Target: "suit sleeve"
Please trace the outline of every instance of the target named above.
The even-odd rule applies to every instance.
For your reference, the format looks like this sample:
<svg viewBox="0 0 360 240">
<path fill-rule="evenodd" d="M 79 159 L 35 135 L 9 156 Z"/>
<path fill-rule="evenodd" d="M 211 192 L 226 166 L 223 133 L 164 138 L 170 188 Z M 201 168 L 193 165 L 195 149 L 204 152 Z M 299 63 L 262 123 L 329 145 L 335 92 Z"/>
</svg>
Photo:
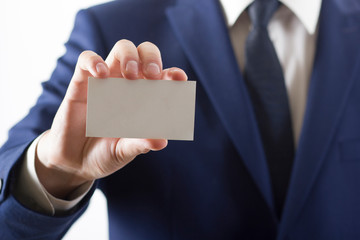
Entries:
<svg viewBox="0 0 360 240">
<path fill-rule="evenodd" d="M 16 183 L 17 177 L 18 169 L 29 146 L 33 140 L 46 130 L 50 128 L 56 112 L 64 96 L 69 83 L 72 77 L 78 57 L 83 50 L 91 50 L 96 52 L 103 57 L 107 52 L 96 19 L 92 14 L 91 9 L 80 11 L 76 17 L 74 28 L 66 45 L 66 53 L 58 60 L 57 65 L 50 79 L 42 84 L 43 90 L 35 105 L 30 110 L 26 117 L 14 126 L 9 132 L 9 136 L 7 141 L 0 150 L 0 179 L 1 183 L 0 190 L 0 239 L 60 239 L 66 232 L 74 221 L 84 212 L 95 189 L 96 183 L 76 208 L 65 216 L 48 216 L 29 209 L 24 206 L 14 197 L 12 187 Z"/>
</svg>

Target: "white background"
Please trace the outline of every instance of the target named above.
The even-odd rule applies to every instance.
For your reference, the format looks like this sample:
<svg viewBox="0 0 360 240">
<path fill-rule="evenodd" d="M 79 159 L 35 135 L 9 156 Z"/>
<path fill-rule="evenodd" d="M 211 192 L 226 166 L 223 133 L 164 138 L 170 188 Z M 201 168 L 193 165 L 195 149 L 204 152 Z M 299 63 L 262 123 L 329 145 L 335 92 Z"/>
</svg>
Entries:
<svg viewBox="0 0 360 240">
<path fill-rule="evenodd" d="M 6 140 L 8 129 L 25 115 L 29 109 L 35 102 L 37 97 L 41 91 L 40 83 L 48 79 L 56 64 L 56 59 L 64 53 L 65 49 L 63 45 L 67 40 L 73 25 L 76 12 L 80 9 L 103 2 L 105 0 L 63 0 L 59 1 L 39 0 L 22 0 L 18 1 L 10 0 L 1 0 L 0 5 L 0 146 Z M 64 239 L 69 240 L 99 240 L 108 239 L 106 207 L 106 201 L 101 192 L 96 192 L 91 202 L 89 209 L 84 215 L 73 227 Z"/>
</svg>

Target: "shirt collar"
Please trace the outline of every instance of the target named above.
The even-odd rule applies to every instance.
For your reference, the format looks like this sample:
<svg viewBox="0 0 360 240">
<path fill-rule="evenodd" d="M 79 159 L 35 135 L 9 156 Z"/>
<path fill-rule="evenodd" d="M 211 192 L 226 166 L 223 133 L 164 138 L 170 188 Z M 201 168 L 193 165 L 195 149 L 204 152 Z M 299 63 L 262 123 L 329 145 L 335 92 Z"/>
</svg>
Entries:
<svg viewBox="0 0 360 240">
<path fill-rule="evenodd" d="M 309 34 L 313 34 L 315 32 L 317 24 L 319 17 L 321 5 L 322 0 L 280 0 L 283 4 L 287 6 L 299 19 L 303 24 L 307 30 Z M 224 10 L 227 20 L 228 25 L 231 26 L 235 23 L 237 19 L 241 14 L 247 7 L 249 5 L 254 1 L 252 0 L 220 0 Z"/>
</svg>

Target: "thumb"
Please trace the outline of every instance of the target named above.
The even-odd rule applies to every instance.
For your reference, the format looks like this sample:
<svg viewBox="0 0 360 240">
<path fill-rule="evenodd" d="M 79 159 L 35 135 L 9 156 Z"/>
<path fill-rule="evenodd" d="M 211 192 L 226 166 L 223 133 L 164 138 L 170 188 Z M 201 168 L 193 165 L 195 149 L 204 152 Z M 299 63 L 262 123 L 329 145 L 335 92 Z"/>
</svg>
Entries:
<svg viewBox="0 0 360 240">
<path fill-rule="evenodd" d="M 168 142 L 166 139 L 144 139 L 126 138 L 122 138 L 118 140 L 115 151 L 116 160 L 124 165 L 125 165 L 134 159 L 136 156 L 149 152 L 150 150 L 154 151 L 158 151 L 163 149 L 167 146 Z M 124 166 L 119 166 L 122 167 Z"/>
</svg>

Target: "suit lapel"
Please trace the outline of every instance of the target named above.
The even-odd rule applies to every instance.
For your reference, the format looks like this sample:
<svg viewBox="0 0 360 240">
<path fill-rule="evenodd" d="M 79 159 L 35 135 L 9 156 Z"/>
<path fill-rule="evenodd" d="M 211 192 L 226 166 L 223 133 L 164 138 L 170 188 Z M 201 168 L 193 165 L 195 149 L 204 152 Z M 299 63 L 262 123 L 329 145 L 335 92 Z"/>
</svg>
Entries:
<svg viewBox="0 0 360 240">
<path fill-rule="evenodd" d="M 198 77 L 202 84 L 227 131 L 243 161 L 271 210 L 273 211 L 273 203 L 269 176 L 265 158 L 256 124 L 255 119 L 246 88 L 236 61 L 228 34 L 228 31 L 218 1 L 212 0 L 199 0 L 195 1 L 187 0 L 180 0 L 177 6 L 170 7 L 167 11 L 167 16 L 182 47 Z"/>
<path fill-rule="evenodd" d="M 319 29 L 317 45 L 317 51 L 315 56 L 314 67 L 311 79 L 303 128 L 299 143 L 298 150 L 295 160 L 287 198 L 280 227 L 280 240 L 285 235 L 290 226 L 295 220 L 305 203 L 325 158 L 336 131 L 342 111 L 346 103 L 349 91 L 355 79 L 354 71 L 359 68 L 358 64 L 360 59 L 359 42 L 355 40 L 360 40 L 360 15 L 342 13 L 337 5 L 332 1 L 323 1 L 319 22 Z M 346 2 L 337 1 L 341 4 L 346 4 Z"/>
</svg>

